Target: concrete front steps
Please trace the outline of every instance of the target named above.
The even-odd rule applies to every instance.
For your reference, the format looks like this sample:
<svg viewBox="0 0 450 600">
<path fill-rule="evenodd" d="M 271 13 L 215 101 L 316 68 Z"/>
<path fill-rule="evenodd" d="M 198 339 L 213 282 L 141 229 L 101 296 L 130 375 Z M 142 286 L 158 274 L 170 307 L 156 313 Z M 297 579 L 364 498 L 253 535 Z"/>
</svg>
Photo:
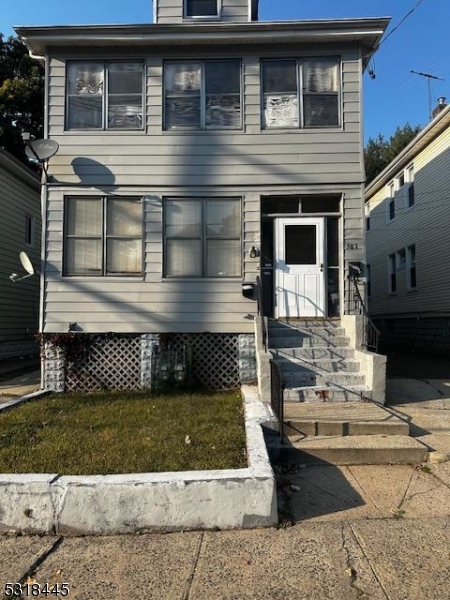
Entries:
<svg viewBox="0 0 450 600">
<path fill-rule="evenodd" d="M 285 406 L 285 436 L 281 451 L 283 458 L 305 464 L 324 464 L 345 465 L 368 464 L 419 464 L 427 460 L 427 447 L 410 437 L 408 423 L 396 416 L 388 409 L 370 402 L 327 403 L 313 404 L 287 402 Z"/>
<path fill-rule="evenodd" d="M 324 320 L 311 320 L 269 321 L 269 348 L 273 358 L 282 370 L 285 381 L 285 436 L 280 455 L 299 463 L 350 465 L 355 464 L 419 464 L 427 459 L 427 449 L 424 445 L 409 437 L 409 425 L 382 406 L 371 401 L 372 391 L 367 385 L 348 337 L 339 320 Z"/>
<path fill-rule="evenodd" d="M 286 385 L 285 390 L 285 400 L 303 402 L 344 402 L 370 399 L 371 391 L 365 384 L 365 377 L 359 373 L 360 366 L 351 347 L 339 320 L 309 320 L 269 321 L 269 348 L 273 357 L 282 369 Z"/>
</svg>

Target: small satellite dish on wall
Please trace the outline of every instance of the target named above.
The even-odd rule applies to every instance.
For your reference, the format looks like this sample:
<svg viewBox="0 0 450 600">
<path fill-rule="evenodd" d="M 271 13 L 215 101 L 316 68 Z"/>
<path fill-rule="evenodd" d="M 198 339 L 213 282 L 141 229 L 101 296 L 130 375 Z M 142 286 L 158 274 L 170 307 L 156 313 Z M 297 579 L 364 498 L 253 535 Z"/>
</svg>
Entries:
<svg viewBox="0 0 450 600">
<path fill-rule="evenodd" d="M 30 275 L 34 275 L 35 271 L 34 267 L 30 259 L 25 251 L 21 251 L 19 255 L 19 258 L 22 265 L 25 271 Z"/>
<path fill-rule="evenodd" d="M 57 153 L 59 148 L 59 144 L 55 140 L 47 139 L 40 139 L 36 140 L 30 141 L 25 145 L 25 152 L 28 158 L 32 160 L 36 160 L 41 163 L 47 160 Z"/>
<path fill-rule="evenodd" d="M 28 274 L 20 277 L 17 273 L 12 273 L 8 278 L 14 283 L 30 277 L 39 272 L 35 269 L 31 261 L 26 252 L 20 251 L 19 258 L 21 263 L 24 269 Z"/>
</svg>

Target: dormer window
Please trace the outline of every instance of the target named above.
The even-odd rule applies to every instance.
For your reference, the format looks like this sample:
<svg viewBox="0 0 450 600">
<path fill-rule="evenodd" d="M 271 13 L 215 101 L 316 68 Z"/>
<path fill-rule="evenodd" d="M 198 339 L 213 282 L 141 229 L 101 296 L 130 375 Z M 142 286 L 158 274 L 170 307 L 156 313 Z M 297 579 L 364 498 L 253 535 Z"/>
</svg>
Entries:
<svg viewBox="0 0 450 600">
<path fill-rule="evenodd" d="M 220 18 L 220 8 L 221 0 L 184 0 L 184 18 Z"/>
</svg>

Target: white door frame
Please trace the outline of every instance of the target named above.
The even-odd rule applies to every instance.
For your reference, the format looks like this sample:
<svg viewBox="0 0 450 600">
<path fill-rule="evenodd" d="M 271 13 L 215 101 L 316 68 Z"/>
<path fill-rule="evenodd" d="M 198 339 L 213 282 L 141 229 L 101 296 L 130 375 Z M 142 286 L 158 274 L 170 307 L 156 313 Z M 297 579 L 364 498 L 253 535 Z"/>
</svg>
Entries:
<svg viewBox="0 0 450 600">
<path fill-rule="evenodd" d="M 299 217 L 282 217 L 274 219 L 275 251 L 274 269 L 275 273 L 275 291 L 275 318 L 289 317 L 294 318 L 304 318 L 326 317 L 325 275 L 326 271 L 325 258 L 325 217 Z M 287 226 L 315 226 L 315 247 L 311 251 L 305 264 L 286 263 L 286 246 L 285 242 Z"/>
</svg>

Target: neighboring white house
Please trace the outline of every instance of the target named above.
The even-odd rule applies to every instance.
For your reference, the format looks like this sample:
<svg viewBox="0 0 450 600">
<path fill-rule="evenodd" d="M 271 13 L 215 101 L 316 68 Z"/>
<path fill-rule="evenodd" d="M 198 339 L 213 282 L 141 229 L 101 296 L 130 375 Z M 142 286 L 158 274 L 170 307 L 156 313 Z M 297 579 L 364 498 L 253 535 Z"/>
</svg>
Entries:
<svg viewBox="0 0 450 600">
<path fill-rule="evenodd" d="M 155 24 L 16 28 L 34 56 L 41 56 L 46 66 L 46 113 L 45 136 L 59 142 L 59 152 L 50 160 L 45 198 L 45 266 L 43 276 L 42 331 L 47 336 L 46 385 L 52 389 L 149 385 L 155 346 L 190 347 L 204 382 L 219 387 L 255 379 L 254 319 L 257 314 L 256 281 L 261 274 L 265 313 L 274 317 L 342 317 L 356 312 L 348 277 L 349 263 L 364 260 L 363 202 L 364 182 L 361 116 L 362 75 L 390 20 L 382 18 L 271 22 L 257 22 L 258 3 L 254 0 L 155 0 Z M 91 355 L 89 374 L 64 372 L 54 342 L 74 333 L 93 335 L 97 364 Z"/>
<path fill-rule="evenodd" d="M 442 101 L 435 111 L 433 120 L 416 137 L 366 189 L 367 276 L 368 280 L 369 309 L 372 317 L 382 331 L 383 346 L 399 346 L 411 350 L 431 351 L 440 354 L 450 355 L 450 245 L 448 233 L 450 226 L 450 108 Z"/>
<path fill-rule="evenodd" d="M 0 148 L 0 210 L 2 216 L 0 222 L 0 360 L 38 353 L 39 347 L 35 338 L 39 329 L 39 280 L 38 276 L 28 278 L 18 283 L 13 283 L 8 277 L 14 272 L 20 275 L 25 275 L 19 260 L 19 253 L 24 250 L 37 266 L 40 262 L 41 230 L 40 181 L 37 175 L 6 151 Z"/>
</svg>

